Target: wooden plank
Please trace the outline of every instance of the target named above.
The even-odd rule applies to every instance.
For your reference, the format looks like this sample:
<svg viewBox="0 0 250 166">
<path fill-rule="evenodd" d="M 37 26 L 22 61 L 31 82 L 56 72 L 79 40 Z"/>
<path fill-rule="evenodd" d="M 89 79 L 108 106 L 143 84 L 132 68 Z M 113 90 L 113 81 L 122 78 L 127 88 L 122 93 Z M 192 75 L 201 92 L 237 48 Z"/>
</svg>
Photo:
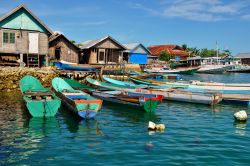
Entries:
<svg viewBox="0 0 250 166">
<path fill-rule="evenodd" d="M 48 96 L 53 94 L 50 92 L 26 92 L 25 91 L 24 96 Z"/>
</svg>

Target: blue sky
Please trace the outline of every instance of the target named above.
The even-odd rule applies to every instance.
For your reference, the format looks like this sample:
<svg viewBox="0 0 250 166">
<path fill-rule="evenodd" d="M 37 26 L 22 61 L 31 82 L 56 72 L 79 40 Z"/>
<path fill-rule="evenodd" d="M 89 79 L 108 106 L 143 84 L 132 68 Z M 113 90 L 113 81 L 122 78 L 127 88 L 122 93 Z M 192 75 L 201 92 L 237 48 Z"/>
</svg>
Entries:
<svg viewBox="0 0 250 166">
<path fill-rule="evenodd" d="M 122 43 L 139 42 L 146 46 L 158 44 L 177 44 L 179 45 L 186 44 L 191 47 L 215 49 L 217 40 L 220 50 L 227 49 L 231 50 L 234 55 L 240 52 L 250 52 L 250 0 L 1 0 L 0 11 L 0 16 L 22 3 L 23 3 L 48 26 L 54 31 L 61 31 L 66 37 L 79 43 L 88 40 L 100 38 L 109 35 L 113 37 Z"/>
</svg>

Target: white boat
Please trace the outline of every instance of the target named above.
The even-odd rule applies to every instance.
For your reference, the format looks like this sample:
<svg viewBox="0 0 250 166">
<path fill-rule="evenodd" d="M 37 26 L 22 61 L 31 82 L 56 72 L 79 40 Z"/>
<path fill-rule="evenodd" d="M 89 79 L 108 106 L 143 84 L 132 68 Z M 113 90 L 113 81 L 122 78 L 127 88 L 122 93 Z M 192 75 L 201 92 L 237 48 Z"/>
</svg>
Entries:
<svg viewBox="0 0 250 166">
<path fill-rule="evenodd" d="M 232 65 L 202 65 L 201 68 L 196 72 L 199 73 L 214 74 L 220 74 L 225 72 L 231 69 L 232 67 Z"/>
<path fill-rule="evenodd" d="M 199 70 L 199 68 L 186 68 L 172 69 L 164 67 L 154 67 L 150 69 L 145 69 L 146 72 L 155 73 L 165 73 L 180 74 L 193 74 Z"/>
</svg>

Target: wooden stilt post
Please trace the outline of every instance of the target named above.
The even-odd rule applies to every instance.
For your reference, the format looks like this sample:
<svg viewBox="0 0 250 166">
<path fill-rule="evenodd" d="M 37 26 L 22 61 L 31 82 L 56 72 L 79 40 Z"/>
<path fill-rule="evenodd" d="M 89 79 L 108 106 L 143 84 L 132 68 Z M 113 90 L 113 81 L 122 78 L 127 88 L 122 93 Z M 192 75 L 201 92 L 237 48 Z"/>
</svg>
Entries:
<svg viewBox="0 0 250 166">
<path fill-rule="evenodd" d="M 20 68 L 23 68 L 24 66 L 23 58 L 23 54 L 21 52 L 20 55 Z"/>
</svg>

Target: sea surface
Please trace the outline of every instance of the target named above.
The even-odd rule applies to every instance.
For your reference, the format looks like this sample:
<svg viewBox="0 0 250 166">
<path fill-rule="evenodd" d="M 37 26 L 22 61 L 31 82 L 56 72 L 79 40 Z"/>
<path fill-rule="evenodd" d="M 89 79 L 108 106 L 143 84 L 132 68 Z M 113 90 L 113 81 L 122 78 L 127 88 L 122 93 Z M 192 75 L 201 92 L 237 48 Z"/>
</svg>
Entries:
<svg viewBox="0 0 250 166">
<path fill-rule="evenodd" d="M 220 104 L 214 107 L 204 105 L 165 101 L 161 103 L 155 113 L 146 113 L 119 105 L 104 104 L 100 113 L 96 116 L 95 120 L 84 121 L 79 119 L 62 106 L 55 118 L 31 118 L 23 103 L 21 94 L 18 92 L 0 93 L 0 165 L 89 165 L 111 166 L 124 165 L 132 165 L 136 166 L 145 165 L 153 165 L 157 166 L 164 165 L 209 165 L 213 166 L 218 165 L 237 166 L 250 165 L 250 130 L 249 121 L 245 123 L 236 123 L 233 118 L 234 112 L 241 110 L 247 110 L 249 115 L 250 110 L 249 106 L 239 105 Z M 234 82 L 246 82 L 250 83 L 250 74 L 237 74 L 215 75 L 198 74 L 193 76 L 184 76 L 184 79 L 197 79 L 205 81 Z M 166 129 L 162 132 L 156 132 L 148 131 L 147 126 L 149 121 L 166 124 Z"/>
</svg>

